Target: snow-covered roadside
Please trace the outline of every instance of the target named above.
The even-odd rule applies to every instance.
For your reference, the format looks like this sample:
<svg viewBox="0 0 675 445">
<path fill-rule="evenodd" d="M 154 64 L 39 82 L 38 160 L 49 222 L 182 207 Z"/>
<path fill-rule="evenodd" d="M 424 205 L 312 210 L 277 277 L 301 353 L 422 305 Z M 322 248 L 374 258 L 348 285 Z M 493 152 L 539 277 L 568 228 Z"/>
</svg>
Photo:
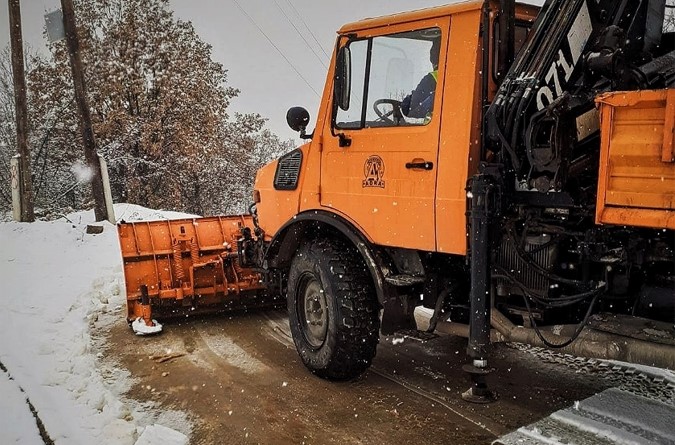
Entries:
<svg viewBox="0 0 675 445">
<path fill-rule="evenodd" d="M 145 428 L 158 419 L 146 408 L 125 400 L 121 395 L 131 384 L 130 377 L 118 369 L 103 369 L 89 331 L 95 322 L 104 326 L 122 316 L 121 308 L 124 303 L 124 295 L 121 262 L 115 226 L 104 222 L 104 233 L 96 235 L 86 234 L 86 225 L 93 222 L 93 212 L 79 212 L 56 221 L 27 224 L 0 223 L 0 306 L 0 361 L 8 372 L 0 371 L 1 398 L 0 413 L 18 412 L 25 422 L 26 416 L 35 421 L 23 400 L 27 397 L 33 405 L 48 434 L 56 444 L 134 444 Z M 0 443 L 41 443 L 41 438 L 34 442 L 37 428 L 25 428 L 16 423 L 12 429 L 5 429 L 0 422 Z M 172 212 L 168 214 L 128 205 L 116 205 L 119 219 L 134 220 L 185 216 Z M 177 425 L 165 425 L 189 434 L 190 426 L 182 413 L 169 413 Z M 14 438 L 9 432 L 25 431 L 25 437 Z M 4 396 L 12 391 L 20 391 L 17 397 Z"/>
<path fill-rule="evenodd" d="M 14 380 L 10 379 L 9 375 L 4 370 L 0 370 L 0 405 L 3 414 L 0 418 L 0 439 L 7 444 L 14 444 L 37 445 L 43 444 L 36 422 L 31 412 L 24 393 Z"/>
</svg>

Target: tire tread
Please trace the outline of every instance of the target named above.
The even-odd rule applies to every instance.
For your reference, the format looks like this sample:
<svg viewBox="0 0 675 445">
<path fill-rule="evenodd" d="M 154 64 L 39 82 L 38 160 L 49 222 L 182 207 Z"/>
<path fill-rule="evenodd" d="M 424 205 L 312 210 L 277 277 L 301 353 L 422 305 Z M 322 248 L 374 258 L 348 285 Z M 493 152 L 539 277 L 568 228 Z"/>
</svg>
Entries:
<svg viewBox="0 0 675 445">
<path fill-rule="evenodd" d="M 340 314 L 337 318 L 336 346 L 326 366 L 320 369 L 310 368 L 317 376 L 333 380 L 348 380 L 359 376 L 369 367 L 376 353 L 376 348 L 379 341 L 379 309 L 370 273 L 355 247 L 340 240 L 332 239 L 316 239 L 303 251 L 327 260 L 326 267 L 330 275 L 333 287 L 336 291 L 335 302 Z M 307 361 L 303 359 L 305 365 L 309 367 Z"/>
</svg>

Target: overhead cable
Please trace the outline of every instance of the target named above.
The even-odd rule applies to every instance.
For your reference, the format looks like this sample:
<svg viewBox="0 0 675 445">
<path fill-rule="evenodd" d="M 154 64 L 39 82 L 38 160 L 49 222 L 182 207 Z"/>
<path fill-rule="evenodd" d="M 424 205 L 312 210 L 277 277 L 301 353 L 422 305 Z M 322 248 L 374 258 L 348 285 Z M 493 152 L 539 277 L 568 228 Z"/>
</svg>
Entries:
<svg viewBox="0 0 675 445">
<path fill-rule="evenodd" d="M 277 1 L 278 0 L 274 0 L 275 4 L 279 10 L 294 29 L 307 46 L 317 58 L 323 66 L 327 69 L 327 66 L 323 58 L 317 53 L 297 27 L 291 20 L 286 13 L 281 7 Z"/>
<path fill-rule="evenodd" d="M 293 64 L 288 58 L 263 30 L 247 12 L 242 7 L 237 0 L 232 0 L 237 7 L 268 41 L 282 57 L 296 73 L 316 95 L 316 96 L 320 98 L 320 95 L 309 82 Z"/>
<path fill-rule="evenodd" d="M 328 60 L 330 57 L 316 37 L 315 35 L 304 20 L 302 16 L 292 3 L 291 0 L 286 0 L 286 1 L 304 26 L 310 34 L 316 43 L 322 51 Z"/>
</svg>

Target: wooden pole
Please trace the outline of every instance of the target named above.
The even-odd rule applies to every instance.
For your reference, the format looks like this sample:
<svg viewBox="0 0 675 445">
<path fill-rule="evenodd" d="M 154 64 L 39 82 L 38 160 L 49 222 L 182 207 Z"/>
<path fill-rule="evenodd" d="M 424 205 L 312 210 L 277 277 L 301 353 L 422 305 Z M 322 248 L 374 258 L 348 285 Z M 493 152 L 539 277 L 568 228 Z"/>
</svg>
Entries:
<svg viewBox="0 0 675 445">
<path fill-rule="evenodd" d="M 8 0 L 12 64 L 14 87 L 16 122 L 17 144 L 20 157 L 19 164 L 21 173 L 22 189 L 21 222 L 34 222 L 34 204 L 31 169 L 30 164 L 30 153 L 28 145 L 28 124 L 27 99 L 21 23 L 20 0 Z"/>
<path fill-rule="evenodd" d="M 79 50 L 79 42 L 76 27 L 73 4 L 72 0 L 61 0 L 64 26 L 71 67 L 77 107 L 80 115 L 80 129 L 84 143 L 85 157 L 86 163 L 93 173 L 91 182 L 94 201 L 94 208 L 96 221 L 102 221 L 106 219 L 106 209 L 100 164 L 96 152 L 96 146 L 89 108 L 87 102 L 84 75 Z"/>
</svg>

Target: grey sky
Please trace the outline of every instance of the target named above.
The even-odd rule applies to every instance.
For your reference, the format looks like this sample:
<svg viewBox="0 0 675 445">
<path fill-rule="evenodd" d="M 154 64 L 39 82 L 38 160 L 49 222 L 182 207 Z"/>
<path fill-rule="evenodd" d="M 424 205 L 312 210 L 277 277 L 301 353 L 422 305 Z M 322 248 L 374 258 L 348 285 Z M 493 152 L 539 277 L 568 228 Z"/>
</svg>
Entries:
<svg viewBox="0 0 675 445">
<path fill-rule="evenodd" d="M 256 112 L 269 119 L 268 127 L 284 139 L 297 136 L 286 126 L 285 113 L 289 107 L 299 105 L 308 109 L 314 123 L 326 75 L 326 65 L 333 46 L 336 31 L 342 24 L 368 17 L 450 3 L 454 1 L 432 0 L 343 0 L 337 3 L 316 0 L 170 0 L 178 18 L 192 22 L 201 38 L 213 46 L 213 58 L 228 68 L 228 84 L 241 90 L 240 96 L 232 104 L 231 111 Z M 52 11 L 60 6 L 60 0 L 21 0 L 24 40 L 39 49 L 46 48 L 42 35 L 45 11 Z M 0 47 L 7 46 L 9 38 L 7 0 L 0 0 Z M 268 38 L 278 47 L 278 52 L 267 39 Z M 543 1 L 532 0 L 528 2 L 542 4 Z"/>
</svg>

